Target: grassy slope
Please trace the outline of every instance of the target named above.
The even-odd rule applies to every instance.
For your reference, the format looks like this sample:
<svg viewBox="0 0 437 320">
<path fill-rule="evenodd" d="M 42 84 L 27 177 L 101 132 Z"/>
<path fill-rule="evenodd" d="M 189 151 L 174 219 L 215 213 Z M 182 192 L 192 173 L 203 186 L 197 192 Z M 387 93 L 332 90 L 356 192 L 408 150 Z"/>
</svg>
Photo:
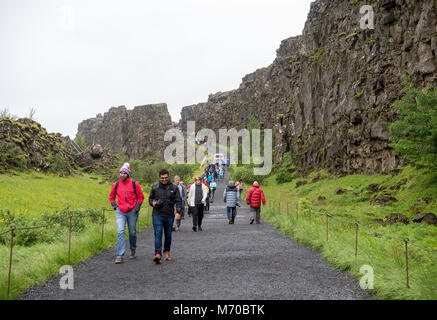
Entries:
<svg viewBox="0 0 437 320">
<path fill-rule="evenodd" d="M 108 197 L 110 189 L 110 184 L 99 184 L 100 177 L 92 175 L 76 176 L 62 178 L 29 171 L 25 173 L 15 173 L 15 175 L 0 175 L 0 208 L 22 215 L 41 215 L 44 211 L 53 212 L 58 211 L 68 206 L 73 209 L 88 208 L 100 209 L 104 207 L 108 209 L 106 216 L 109 220 L 105 225 L 105 236 L 103 244 L 101 240 L 101 224 L 90 224 L 84 232 L 72 235 L 72 243 L 71 260 L 73 264 L 83 261 L 105 248 L 113 246 L 116 242 L 116 234 L 115 217 L 109 204 Z M 61 266 L 67 264 L 67 234 L 59 234 L 59 241 L 49 244 L 37 244 L 30 247 L 15 246 L 13 252 L 12 284 L 10 298 L 15 298 L 23 291 L 34 285 L 43 283 L 48 277 L 56 274 Z M 9 260 L 9 246 L 0 246 L 0 299 L 6 299 L 7 280 Z M 144 205 L 140 213 L 140 229 L 151 225 L 148 206 Z M 5 229 L 0 222 L 0 232 Z"/>
<path fill-rule="evenodd" d="M 356 221 L 379 232 L 403 239 L 407 237 L 414 243 L 437 251 L 437 227 L 424 224 L 396 225 L 382 227 L 372 219 L 382 218 L 391 213 L 403 213 L 411 219 L 417 214 L 409 211 L 423 197 L 434 197 L 433 202 L 429 204 L 422 204 L 423 212 L 437 212 L 437 189 L 436 176 L 406 166 L 398 176 L 375 175 L 371 176 L 353 175 L 337 179 L 327 178 L 311 184 L 314 173 L 308 179 L 297 179 L 292 182 L 279 185 L 275 183 L 275 175 L 268 178 L 263 186 L 267 199 L 282 202 L 282 211 L 268 209 L 264 211 L 264 218 L 271 222 L 286 234 L 321 251 L 327 257 L 329 262 L 341 269 L 349 271 L 360 279 L 360 267 L 365 264 L 373 266 L 375 274 L 375 288 L 373 292 L 377 297 L 385 299 L 437 299 L 437 256 L 412 247 L 409 248 L 410 288 L 406 288 L 404 243 L 377 236 L 363 229 L 359 229 L 359 252 L 357 260 L 354 259 L 355 245 L 355 230 L 353 225 L 342 224 L 330 219 L 329 242 L 326 241 L 326 217 L 313 213 L 311 224 L 306 209 L 300 209 L 297 217 L 295 204 L 300 201 L 301 207 L 307 198 L 313 211 L 324 211 L 348 221 Z M 373 206 L 370 201 L 374 195 L 366 190 L 366 186 L 377 183 L 384 189 L 375 195 L 390 194 L 399 200 L 387 206 Z M 342 195 L 336 195 L 335 190 L 340 187 L 350 191 Z M 306 180 L 309 184 L 296 188 L 296 182 Z M 291 202 L 288 216 L 285 209 L 287 201 Z M 318 200 L 319 196 L 324 196 L 327 200 Z M 321 176 L 328 176 L 322 171 Z"/>
</svg>

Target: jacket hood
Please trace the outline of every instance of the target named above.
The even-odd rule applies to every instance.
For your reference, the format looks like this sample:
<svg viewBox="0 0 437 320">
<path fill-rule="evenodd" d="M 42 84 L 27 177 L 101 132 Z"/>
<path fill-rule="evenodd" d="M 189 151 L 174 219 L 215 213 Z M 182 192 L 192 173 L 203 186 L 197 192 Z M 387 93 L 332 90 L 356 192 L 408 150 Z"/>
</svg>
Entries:
<svg viewBox="0 0 437 320">
<path fill-rule="evenodd" d="M 259 184 L 255 184 L 254 182 L 253 187 L 258 188 L 259 188 Z"/>
</svg>

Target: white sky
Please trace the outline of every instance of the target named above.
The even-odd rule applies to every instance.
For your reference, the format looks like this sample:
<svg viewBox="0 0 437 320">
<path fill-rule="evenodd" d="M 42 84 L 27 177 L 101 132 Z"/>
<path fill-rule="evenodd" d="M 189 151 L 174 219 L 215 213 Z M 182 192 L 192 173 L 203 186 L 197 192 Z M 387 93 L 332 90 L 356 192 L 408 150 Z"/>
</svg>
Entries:
<svg viewBox="0 0 437 320">
<path fill-rule="evenodd" d="M 37 109 L 36 118 L 49 132 L 59 132 L 74 138 L 79 122 L 105 112 L 112 106 L 126 105 L 129 110 L 138 105 L 166 102 L 173 121 L 179 120 L 181 107 L 206 101 L 209 94 L 238 88 L 243 76 L 272 63 L 282 40 L 302 33 L 312 0 L 163 0 L 159 1 L 141 0 L 0 0 L 0 109 L 8 108 L 11 113 L 20 116 L 27 115 L 31 106 Z"/>
</svg>

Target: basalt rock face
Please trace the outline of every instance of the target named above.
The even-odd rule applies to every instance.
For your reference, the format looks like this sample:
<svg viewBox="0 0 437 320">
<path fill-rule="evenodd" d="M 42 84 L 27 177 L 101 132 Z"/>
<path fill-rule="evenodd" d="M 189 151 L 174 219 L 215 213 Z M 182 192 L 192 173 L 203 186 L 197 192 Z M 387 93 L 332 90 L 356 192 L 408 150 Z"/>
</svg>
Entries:
<svg viewBox="0 0 437 320">
<path fill-rule="evenodd" d="M 402 160 L 397 158 L 390 147 L 389 134 L 386 123 L 396 120 L 397 116 L 392 104 L 402 97 L 402 90 L 405 86 L 404 76 L 408 75 L 415 87 L 423 87 L 427 84 L 437 86 L 437 0 L 410 1 L 404 0 L 380 0 L 373 3 L 375 29 L 361 29 L 360 21 L 364 14 L 360 14 L 361 1 L 329 0 L 317 0 L 311 4 L 311 9 L 302 35 L 282 41 L 275 60 L 271 65 L 244 77 L 239 89 L 209 96 L 208 102 L 182 108 L 181 120 L 186 131 L 186 121 L 196 121 L 196 128 L 209 128 L 215 130 L 222 128 L 246 128 L 250 120 L 256 120 L 261 127 L 274 129 L 274 161 L 279 162 L 285 152 L 290 152 L 296 165 L 305 171 L 326 168 L 337 175 L 360 173 L 387 173 L 402 164 Z"/>
<path fill-rule="evenodd" d="M 165 149 L 164 137 L 165 131 L 172 127 L 171 117 L 168 112 L 166 104 L 155 104 L 135 107 L 133 110 L 127 110 L 125 106 L 113 107 L 102 116 L 86 120 L 80 123 L 78 127 L 78 134 L 82 135 L 87 145 L 100 144 L 103 148 L 107 148 L 112 152 L 125 154 L 131 158 L 136 159 L 141 159 L 155 152 L 161 152 Z"/>
<path fill-rule="evenodd" d="M 40 171 L 54 171 L 67 174 L 70 174 L 76 167 L 73 148 L 69 137 L 64 137 L 59 133 L 49 133 L 38 123 L 28 118 L 24 118 L 16 120 L 7 118 L 0 119 L 0 172 L 4 172 L 13 167 L 33 169 Z"/>
</svg>

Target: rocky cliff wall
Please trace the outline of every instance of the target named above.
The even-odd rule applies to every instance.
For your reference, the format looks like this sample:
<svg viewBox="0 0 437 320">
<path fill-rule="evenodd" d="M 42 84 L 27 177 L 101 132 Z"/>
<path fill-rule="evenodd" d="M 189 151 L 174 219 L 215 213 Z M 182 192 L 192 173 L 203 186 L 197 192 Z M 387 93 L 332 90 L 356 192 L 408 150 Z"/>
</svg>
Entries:
<svg viewBox="0 0 437 320">
<path fill-rule="evenodd" d="M 290 151 L 296 165 L 307 171 L 314 169 L 326 168 L 338 175 L 357 173 L 387 173 L 401 163 L 389 146 L 389 136 L 386 123 L 396 120 L 396 113 L 392 106 L 393 102 L 401 97 L 405 75 L 410 76 L 414 85 L 421 88 L 427 84 L 437 85 L 437 0 L 412 1 L 408 0 L 383 0 L 371 2 L 375 17 L 373 30 L 360 28 L 361 10 L 364 1 L 318 0 L 313 2 L 302 35 L 284 40 L 277 51 L 277 57 L 271 65 L 246 76 L 238 89 L 224 93 L 220 92 L 210 96 L 207 102 L 183 108 L 181 114 L 184 130 L 188 120 L 196 121 L 197 128 L 245 128 L 252 117 L 257 120 L 262 127 L 274 129 L 275 162 L 280 161 L 283 154 Z"/>
<path fill-rule="evenodd" d="M 171 117 L 168 112 L 166 104 L 155 104 L 135 107 L 133 110 L 127 110 L 125 106 L 113 107 L 102 116 L 86 120 L 80 123 L 78 127 L 78 134 L 82 135 L 87 145 L 97 144 L 109 148 L 112 152 L 125 154 L 131 158 L 137 159 L 141 159 L 154 152 L 162 152 L 165 146 L 164 139 L 164 135 L 167 130 L 172 127 Z"/>
</svg>

